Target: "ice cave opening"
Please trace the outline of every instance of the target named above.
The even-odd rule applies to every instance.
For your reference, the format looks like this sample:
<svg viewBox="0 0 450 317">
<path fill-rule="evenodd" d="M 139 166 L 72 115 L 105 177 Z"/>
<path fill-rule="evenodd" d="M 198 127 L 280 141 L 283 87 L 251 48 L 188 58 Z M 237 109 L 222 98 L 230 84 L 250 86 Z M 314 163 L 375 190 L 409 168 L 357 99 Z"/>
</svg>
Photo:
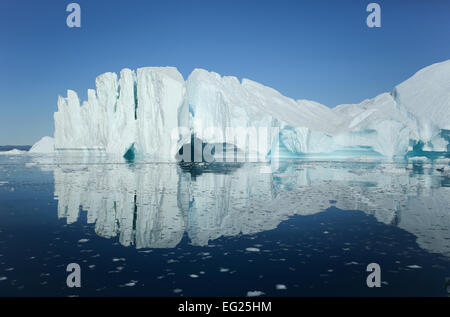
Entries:
<svg viewBox="0 0 450 317">
<path fill-rule="evenodd" d="M 135 149 L 135 144 L 133 143 L 129 149 L 126 152 L 123 156 L 125 160 L 130 162 L 134 161 L 136 156 Z"/>
<path fill-rule="evenodd" d="M 175 157 L 177 162 L 184 163 L 204 163 L 233 162 L 240 162 L 245 158 L 243 154 L 244 152 L 235 145 L 230 143 L 208 143 L 192 134 L 190 142 L 182 145 L 179 149 Z"/>
</svg>

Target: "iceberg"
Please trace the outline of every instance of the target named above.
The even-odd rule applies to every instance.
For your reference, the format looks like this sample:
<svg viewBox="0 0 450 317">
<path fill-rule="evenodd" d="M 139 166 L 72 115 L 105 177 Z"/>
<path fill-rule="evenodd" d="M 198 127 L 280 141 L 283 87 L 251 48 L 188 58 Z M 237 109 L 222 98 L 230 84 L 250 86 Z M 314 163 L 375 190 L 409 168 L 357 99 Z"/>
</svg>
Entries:
<svg viewBox="0 0 450 317">
<path fill-rule="evenodd" d="M 44 137 L 34 144 L 28 152 L 28 153 L 35 154 L 41 154 L 54 153 L 54 140 L 52 137 L 46 136 Z"/>
<path fill-rule="evenodd" d="M 282 157 L 373 157 L 390 160 L 415 156 L 436 157 L 449 157 L 450 141 L 450 60 L 423 68 L 409 79 L 395 87 L 391 92 L 385 93 L 357 104 L 345 104 L 332 108 L 310 100 L 296 100 L 284 96 L 276 90 L 251 80 L 221 75 L 201 69 L 195 69 L 186 80 L 175 67 L 145 67 L 133 71 L 129 69 L 122 70 L 119 77 L 114 73 L 106 73 L 96 78 L 96 90 L 88 89 L 88 100 L 81 103 L 75 91 L 68 90 L 66 98 L 59 96 L 58 101 L 58 111 L 54 114 L 55 124 L 55 134 L 54 147 L 56 151 L 76 150 L 85 153 L 99 152 L 117 155 L 130 159 L 140 155 L 160 161 L 175 161 L 192 156 L 184 155 L 185 145 L 201 144 L 200 159 L 204 160 L 206 153 L 217 159 L 229 149 L 239 152 L 246 159 L 261 161 Z"/>
<path fill-rule="evenodd" d="M 11 156 L 17 155 L 21 155 L 26 153 L 26 151 L 19 150 L 17 149 L 11 149 L 13 150 L 5 151 L 0 151 L 0 155 L 13 155 Z"/>
</svg>

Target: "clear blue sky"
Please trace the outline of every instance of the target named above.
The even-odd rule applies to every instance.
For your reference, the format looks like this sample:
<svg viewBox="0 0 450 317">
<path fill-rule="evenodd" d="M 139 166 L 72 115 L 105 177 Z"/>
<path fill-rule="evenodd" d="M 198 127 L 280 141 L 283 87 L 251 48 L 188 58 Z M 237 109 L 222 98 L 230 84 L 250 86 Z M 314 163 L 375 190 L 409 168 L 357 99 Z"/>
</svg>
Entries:
<svg viewBox="0 0 450 317">
<path fill-rule="evenodd" d="M 57 94 L 65 95 L 67 89 L 73 89 L 85 100 L 87 88 L 94 88 L 95 76 L 108 71 L 118 72 L 125 67 L 134 69 L 144 66 L 176 66 L 186 78 L 193 69 L 199 67 L 226 75 L 249 78 L 275 88 L 285 95 L 297 99 L 312 99 L 332 107 L 342 103 L 356 103 L 391 89 L 423 67 L 450 58 L 450 1 L 428 0 L 400 0 L 378 1 L 382 10 L 382 28 L 370 29 L 365 24 L 367 15 L 366 6 L 370 1 L 346 0 L 291 0 L 79 0 L 0 0 L 0 144 L 32 144 L 44 135 L 53 135 L 53 114 L 57 107 Z M 66 25 L 66 6 L 71 2 L 78 2 L 82 10 L 82 27 L 70 29 Z"/>
</svg>

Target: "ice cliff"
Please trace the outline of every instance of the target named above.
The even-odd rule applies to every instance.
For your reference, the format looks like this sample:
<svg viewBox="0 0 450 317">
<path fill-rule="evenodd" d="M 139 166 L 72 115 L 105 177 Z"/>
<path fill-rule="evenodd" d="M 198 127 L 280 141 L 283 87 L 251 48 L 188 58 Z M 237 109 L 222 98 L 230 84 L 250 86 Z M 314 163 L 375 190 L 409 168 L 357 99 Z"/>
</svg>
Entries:
<svg viewBox="0 0 450 317">
<path fill-rule="evenodd" d="M 448 156 L 450 135 L 450 60 L 423 68 L 409 79 L 397 86 L 389 93 L 385 93 L 357 104 L 340 105 L 332 109 L 313 101 L 292 99 L 281 95 L 278 91 L 247 79 L 239 80 L 235 77 L 226 76 L 196 68 L 185 81 L 175 67 L 157 67 L 139 68 L 136 72 L 129 69 L 122 70 L 119 77 L 114 73 L 106 73 L 96 78 L 96 90 L 88 90 L 88 100 L 81 103 L 76 93 L 69 90 L 66 98 L 58 97 L 58 110 L 55 114 L 55 151 L 80 150 L 85 152 L 98 151 L 133 158 L 137 155 L 147 156 L 164 161 L 173 161 L 181 146 L 190 142 L 193 135 L 205 144 L 231 144 L 246 155 L 251 154 L 261 158 L 280 156 L 310 156 L 330 157 L 375 156 L 391 159 L 398 157 L 427 155 L 434 156 Z M 245 131 L 243 138 L 235 133 L 238 129 Z"/>
<path fill-rule="evenodd" d="M 123 155 L 130 151 L 134 153 L 157 154 L 162 158 L 167 159 L 173 156 L 171 132 L 173 128 L 177 128 L 177 112 L 184 100 L 185 83 L 180 73 L 174 68 L 163 68 L 151 67 L 138 69 L 137 72 L 127 69 L 121 71 L 120 78 L 114 73 L 106 73 L 96 78 L 96 91 L 88 89 L 88 101 L 81 103 L 75 91 L 68 90 L 67 98 L 58 97 L 58 110 L 55 114 L 55 147 L 56 151 L 71 150 L 101 151 Z"/>
</svg>

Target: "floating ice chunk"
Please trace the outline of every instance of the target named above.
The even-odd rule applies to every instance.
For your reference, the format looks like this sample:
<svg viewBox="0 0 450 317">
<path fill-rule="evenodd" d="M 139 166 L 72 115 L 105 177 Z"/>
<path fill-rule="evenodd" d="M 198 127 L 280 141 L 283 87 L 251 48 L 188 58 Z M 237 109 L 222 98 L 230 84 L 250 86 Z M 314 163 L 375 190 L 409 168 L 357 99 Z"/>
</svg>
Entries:
<svg viewBox="0 0 450 317">
<path fill-rule="evenodd" d="M 348 266 L 349 265 L 357 265 L 360 263 L 353 261 L 349 262 L 344 264 Z"/>
<path fill-rule="evenodd" d="M 124 285 L 127 287 L 132 287 L 136 285 L 138 281 L 136 280 L 132 280 Z"/>
<path fill-rule="evenodd" d="M 288 288 L 283 284 L 277 284 L 276 287 L 277 290 L 285 290 Z"/>
<path fill-rule="evenodd" d="M 113 258 L 112 261 L 115 262 L 122 261 L 126 261 L 126 259 L 124 258 Z"/>
<path fill-rule="evenodd" d="M 265 293 L 261 291 L 248 291 L 247 293 L 247 297 L 256 297 L 264 295 Z"/>
<path fill-rule="evenodd" d="M 421 269 L 422 267 L 418 265 L 409 265 L 406 267 L 413 269 Z"/>
<path fill-rule="evenodd" d="M 260 252 L 260 249 L 258 248 L 252 247 L 248 247 L 250 248 L 246 248 L 246 251 L 251 252 Z"/>
</svg>

